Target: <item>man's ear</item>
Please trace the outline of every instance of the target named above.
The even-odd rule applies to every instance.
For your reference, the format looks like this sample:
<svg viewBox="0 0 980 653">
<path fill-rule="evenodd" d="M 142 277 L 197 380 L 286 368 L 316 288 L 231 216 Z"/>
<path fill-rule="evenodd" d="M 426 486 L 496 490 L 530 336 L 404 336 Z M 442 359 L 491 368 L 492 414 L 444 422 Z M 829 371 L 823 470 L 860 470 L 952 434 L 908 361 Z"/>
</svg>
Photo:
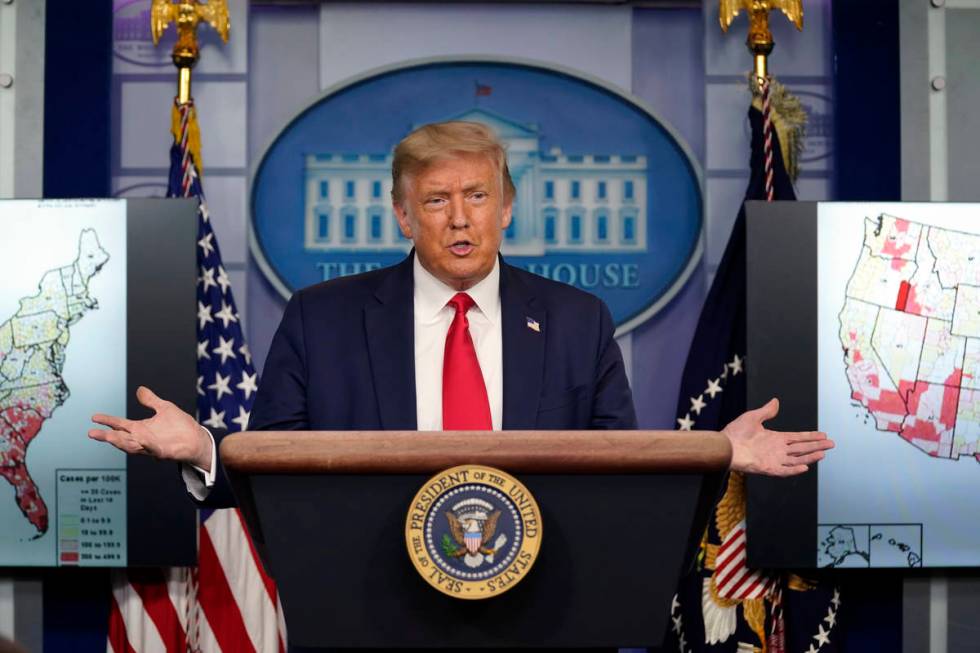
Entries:
<svg viewBox="0 0 980 653">
<path fill-rule="evenodd" d="M 410 222 L 407 211 L 405 209 L 403 204 L 393 200 L 392 204 L 393 210 L 401 232 L 407 239 L 413 239 L 413 236 Z"/>
<path fill-rule="evenodd" d="M 511 223 L 512 219 L 513 201 L 513 197 L 510 200 L 506 202 L 503 208 L 502 213 L 502 230 L 506 230 Z"/>
</svg>

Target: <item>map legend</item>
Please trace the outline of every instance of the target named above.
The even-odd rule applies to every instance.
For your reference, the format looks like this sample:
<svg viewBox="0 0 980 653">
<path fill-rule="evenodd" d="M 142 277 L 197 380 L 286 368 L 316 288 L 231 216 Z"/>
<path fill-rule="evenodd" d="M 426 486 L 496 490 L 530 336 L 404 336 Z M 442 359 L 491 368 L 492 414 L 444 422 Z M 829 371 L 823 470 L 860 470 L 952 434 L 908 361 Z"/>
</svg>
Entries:
<svg viewBox="0 0 980 653">
<path fill-rule="evenodd" d="M 57 564 L 61 566 L 125 566 L 127 562 L 126 537 L 126 470 L 97 470 L 58 469 L 57 474 L 58 528 L 57 539 Z"/>
</svg>

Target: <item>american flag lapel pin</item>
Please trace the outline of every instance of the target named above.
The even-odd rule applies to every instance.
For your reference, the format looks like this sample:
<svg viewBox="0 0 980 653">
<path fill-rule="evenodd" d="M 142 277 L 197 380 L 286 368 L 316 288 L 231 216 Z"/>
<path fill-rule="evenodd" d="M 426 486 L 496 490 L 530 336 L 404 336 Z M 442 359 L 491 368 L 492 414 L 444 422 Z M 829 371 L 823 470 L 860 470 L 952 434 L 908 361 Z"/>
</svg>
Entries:
<svg viewBox="0 0 980 653">
<path fill-rule="evenodd" d="M 526 317 L 527 327 L 531 330 L 535 332 L 540 333 L 541 328 L 539 322 L 530 317 Z"/>
</svg>

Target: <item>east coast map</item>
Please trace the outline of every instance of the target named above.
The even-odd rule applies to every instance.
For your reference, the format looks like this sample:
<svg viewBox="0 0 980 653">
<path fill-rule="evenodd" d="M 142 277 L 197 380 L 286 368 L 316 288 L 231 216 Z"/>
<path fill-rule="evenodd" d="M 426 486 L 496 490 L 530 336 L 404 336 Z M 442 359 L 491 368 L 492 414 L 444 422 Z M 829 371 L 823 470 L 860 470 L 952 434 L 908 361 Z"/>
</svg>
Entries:
<svg viewBox="0 0 980 653">
<path fill-rule="evenodd" d="M 965 500 L 970 506 L 980 477 L 980 238 L 980 213 L 974 205 L 909 204 L 880 206 L 833 204 L 819 206 L 819 259 L 820 427 L 844 445 L 820 465 L 818 563 L 824 566 L 945 566 L 980 563 L 980 534 L 961 511 Z"/>
<path fill-rule="evenodd" d="M 125 413 L 125 204 L 119 201 L 57 202 L 15 201 L 0 203 L 2 240 L 0 251 L 0 433 L 0 561 L 2 565 L 125 564 L 123 545 L 95 546 L 89 533 L 112 531 L 112 542 L 124 541 L 125 529 L 125 461 L 113 451 L 87 440 L 88 416 L 97 411 Z"/>
<path fill-rule="evenodd" d="M 49 510 L 27 466 L 27 449 L 45 423 L 70 396 L 70 391 L 62 375 L 72 327 L 91 310 L 98 308 L 98 302 L 89 291 L 90 282 L 109 259 L 109 254 L 101 247 L 95 230 L 85 229 L 79 235 L 77 255 L 69 264 L 44 272 L 35 295 L 21 299 L 18 312 L 0 325 L 0 475 L 14 487 L 16 506 L 41 536 L 49 530 Z"/>
</svg>

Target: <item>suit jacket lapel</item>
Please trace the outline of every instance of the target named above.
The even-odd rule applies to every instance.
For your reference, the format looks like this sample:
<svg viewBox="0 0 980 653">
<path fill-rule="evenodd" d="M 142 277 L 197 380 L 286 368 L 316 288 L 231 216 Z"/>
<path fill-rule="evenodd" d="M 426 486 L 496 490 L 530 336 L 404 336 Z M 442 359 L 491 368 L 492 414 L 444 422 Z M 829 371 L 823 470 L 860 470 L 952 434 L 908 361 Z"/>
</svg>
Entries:
<svg viewBox="0 0 980 653">
<path fill-rule="evenodd" d="M 524 282 L 513 272 L 513 268 L 501 261 L 500 285 L 503 357 L 503 430 L 533 429 L 536 425 L 537 411 L 543 379 L 545 344 L 547 333 L 546 310 L 535 299 Z"/>
<path fill-rule="evenodd" d="M 393 267 L 374 293 L 378 303 L 365 307 L 365 322 L 368 347 L 382 428 L 386 430 L 413 430 L 417 429 L 414 357 L 414 332 L 413 255 L 409 255 L 403 262 Z"/>
</svg>

